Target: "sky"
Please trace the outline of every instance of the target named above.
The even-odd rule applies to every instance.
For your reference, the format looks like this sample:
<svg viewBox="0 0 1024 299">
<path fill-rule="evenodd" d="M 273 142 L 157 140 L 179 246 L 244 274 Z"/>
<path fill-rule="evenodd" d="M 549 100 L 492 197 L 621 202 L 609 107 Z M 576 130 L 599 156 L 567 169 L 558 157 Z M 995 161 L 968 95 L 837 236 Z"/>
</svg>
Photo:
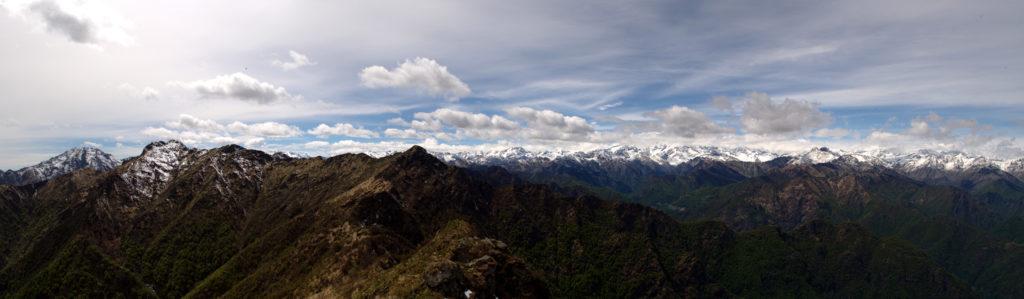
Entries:
<svg viewBox="0 0 1024 299">
<path fill-rule="evenodd" d="M 1024 1 L 338 1 L 179 1 L 0 0 L 0 169 L 25 167 L 76 146 L 96 146 L 121 158 L 137 155 L 149 141 L 174 139 L 203 148 L 233 143 L 257 149 L 318 155 L 402 150 L 416 143 L 440 151 L 478 151 L 520 146 L 533 150 L 582 150 L 617 145 L 709 145 L 797 152 L 821 145 L 851 150 L 954 150 L 1004 159 L 1024 156 L 1024 17 Z"/>
</svg>

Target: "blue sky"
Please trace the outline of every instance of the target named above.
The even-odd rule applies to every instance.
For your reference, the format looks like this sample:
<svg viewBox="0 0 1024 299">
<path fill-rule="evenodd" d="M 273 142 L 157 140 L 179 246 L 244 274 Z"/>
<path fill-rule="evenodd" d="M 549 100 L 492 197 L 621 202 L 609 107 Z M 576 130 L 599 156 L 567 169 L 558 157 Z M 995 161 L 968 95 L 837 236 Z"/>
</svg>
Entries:
<svg viewBox="0 0 1024 299">
<path fill-rule="evenodd" d="M 253 148 L 325 155 L 356 151 L 385 152 L 420 143 L 437 150 L 486 150 L 518 145 L 533 149 L 583 149 L 619 144 L 703 144 L 797 151 L 820 145 L 852 149 L 894 148 L 959 150 L 1003 158 L 1024 156 L 1024 142 L 1017 141 L 1024 123 L 1024 61 L 1024 22 L 1021 1 L 836 1 L 629 1 L 259 1 L 116 1 L 0 0 L 0 104 L 0 168 L 18 168 L 87 142 L 123 158 L 134 155 L 152 140 L 175 138 L 203 148 L 235 142 Z"/>
</svg>

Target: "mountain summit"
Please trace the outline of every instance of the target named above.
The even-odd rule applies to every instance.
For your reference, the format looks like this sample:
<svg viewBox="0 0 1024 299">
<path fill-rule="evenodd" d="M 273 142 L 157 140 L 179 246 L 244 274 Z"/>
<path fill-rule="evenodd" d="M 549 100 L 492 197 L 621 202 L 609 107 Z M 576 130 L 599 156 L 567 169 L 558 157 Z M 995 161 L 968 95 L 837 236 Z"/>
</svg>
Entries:
<svg viewBox="0 0 1024 299">
<path fill-rule="evenodd" d="M 35 165 L 16 170 L 8 170 L 0 173 L 0 184 L 19 185 L 29 184 L 47 180 L 82 169 L 93 169 L 99 171 L 109 171 L 117 166 L 121 163 L 111 155 L 97 148 L 88 146 L 83 146 L 70 149 L 54 157 Z"/>
</svg>

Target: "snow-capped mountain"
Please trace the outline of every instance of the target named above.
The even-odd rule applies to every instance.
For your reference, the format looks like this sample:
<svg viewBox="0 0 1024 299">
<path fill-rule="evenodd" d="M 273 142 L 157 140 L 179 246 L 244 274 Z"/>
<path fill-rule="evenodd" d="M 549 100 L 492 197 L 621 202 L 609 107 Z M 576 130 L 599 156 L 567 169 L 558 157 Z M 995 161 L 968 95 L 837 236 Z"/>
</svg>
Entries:
<svg viewBox="0 0 1024 299">
<path fill-rule="evenodd" d="M 180 167 L 189 165 L 197 154 L 202 151 L 191 148 L 176 140 L 154 142 L 146 146 L 141 154 L 137 157 L 127 160 L 120 175 L 123 180 L 131 186 L 131 190 L 135 192 L 137 196 L 150 197 L 164 187 L 171 179 Z"/>
<path fill-rule="evenodd" d="M 646 147 L 620 145 L 588 151 L 530 151 L 520 147 L 516 147 L 500 150 L 481 152 L 433 152 L 434 155 L 449 163 L 469 165 L 496 165 L 521 162 L 551 161 L 565 159 L 581 162 L 590 161 L 600 163 L 630 161 L 636 161 L 660 165 L 677 166 L 699 158 L 721 161 L 766 162 L 781 156 L 767 151 L 745 148 L 724 148 L 708 146 L 673 146 L 661 145 Z"/>
<path fill-rule="evenodd" d="M 29 184 L 46 180 L 82 169 L 91 168 L 100 171 L 108 171 L 118 166 L 121 163 L 111 155 L 97 148 L 91 147 L 76 147 L 68 150 L 54 157 L 35 165 L 16 170 L 8 170 L 0 173 L 0 184 L 20 185 Z"/>
<path fill-rule="evenodd" d="M 131 199 L 141 202 L 154 198 L 166 190 L 171 182 L 186 172 L 192 177 L 209 179 L 216 190 L 225 196 L 231 197 L 233 189 L 226 186 L 252 185 L 261 180 L 264 168 L 269 161 L 277 159 L 281 160 L 293 158 L 279 152 L 273 156 L 259 151 L 248 151 L 238 145 L 230 145 L 208 150 L 193 148 L 175 140 L 153 142 L 146 146 L 139 156 L 128 159 L 115 171 L 121 180 L 117 183 L 125 188 Z"/>
<path fill-rule="evenodd" d="M 1003 170 L 1012 174 L 1019 178 L 1024 177 L 1024 158 L 1020 158 L 1015 160 L 1011 160 L 1004 163 Z"/>
<path fill-rule="evenodd" d="M 998 160 L 956 151 L 921 150 L 912 152 L 879 149 L 856 151 L 836 150 L 823 147 L 816 147 L 803 152 L 785 154 L 750 148 L 731 148 L 708 146 L 674 146 L 660 145 L 645 147 L 621 145 L 587 151 L 531 151 L 518 147 L 486 152 L 464 152 L 458 153 L 438 152 L 432 153 L 448 163 L 462 166 L 479 165 L 490 165 L 499 166 L 516 165 L 523 166 L 569 159 L 578 162 L 593 162 L 600 165 L 616 162 L 633 161 L 645 164 L 665 166 L 677 166 L 689 163 L 697 159 L 715 161 L 766 162 L 782 158 L 790 165 L 832 163 L 856 166 L 879 166 L 886 167 L 919 179 L 931 179 L 937 176 L 960 175 L 981 169 L 998 169 L 1019 177 L 1024 177 L 1024 158 L 1013 160 Z"/>
</svg>

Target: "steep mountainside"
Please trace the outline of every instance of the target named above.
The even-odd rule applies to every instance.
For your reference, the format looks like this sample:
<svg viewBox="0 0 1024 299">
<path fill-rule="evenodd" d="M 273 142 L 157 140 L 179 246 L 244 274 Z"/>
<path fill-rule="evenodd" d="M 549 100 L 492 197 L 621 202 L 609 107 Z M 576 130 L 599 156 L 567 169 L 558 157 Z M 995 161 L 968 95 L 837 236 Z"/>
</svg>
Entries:
<svg viewBox="0 0 1024 299">
<path fill-rule="evenodd" d="M 788 231 L 767 227 L 738 234 L 719 222 L 682 223 L 660 212 L 640 205 L 602 200 L 588 195 L 570 196 L 542 185 L 525 184 L 496 170 L 483 177 L 443 163 L 418 147 L 380 159 L 360 154 L 298 159 L 230 146 L 198 151 L 171 141 L 151 144 L 141 155 L 108 172 L 84 170 L 30 186 L 0 186 L 3 262 L 0 272 L 0 293 L 6 297 L 44 297 L 71 293 L 100 297 L 377 297 L 520 298 L 553 297 L 860 297 L 889 295 L 917 297 L 973 297 L 973 291 L 905 242 L 878 238 L 857 225 L 811 221 Z"/>
<path fill-rule="evenodd" d="M 68 150 L 59 155 L 35 165 L 16 170 L 8 170 L 0 172 L 0 184 L 17 185 L 22 185 L 34 183 L 51 179 L 78 170 L 88 168 L 94 169 L 100 171 L 106 171 L 112 169 L 118 165 L 119 161 L 112 156 L 99 149 L 92 147 L 81 147 Z"/>
<path fill-rule="evenodd" d="M 987 297 L 1024 297 L 1024 288 L 1013 282 L 1024 278 L 1024 250 L 1020 243 L 1024 237 L 1024 189 L 1016 178 L 991 167 L 965 169 L 958 175 L 971 174 L 968 184 L 929 181 L 913 178 L 903 171 L 876 163 L 871 158 L 837 153 L 821 148 L 800 156 L 779 158 L 765 163 L 697 159 L 672 167 L 670 171 L 647 167 L 636 161 L 624 164 L 610 163 L 573 163 L 558 159 L 534 168 L 503 167 L 524 179 L 576 192 L 601 194 L 610 198 L 639 203 L 658 208 L 672 215 L 691 220 L 711 219 L 725 222 L 732 228 L 742 231 L 756 230 L 766 225 L 778 226 L 788 233 L 817 220 L 860 223 L 876 234 L 906 241 L 926 251 L 933 260 L 971 284 Z M 488 171 L 485 166 L 469 166 L 481 173 Z M 634 165 L 628 172 L 621 171 L 621 165 Z"/>
</svg>

